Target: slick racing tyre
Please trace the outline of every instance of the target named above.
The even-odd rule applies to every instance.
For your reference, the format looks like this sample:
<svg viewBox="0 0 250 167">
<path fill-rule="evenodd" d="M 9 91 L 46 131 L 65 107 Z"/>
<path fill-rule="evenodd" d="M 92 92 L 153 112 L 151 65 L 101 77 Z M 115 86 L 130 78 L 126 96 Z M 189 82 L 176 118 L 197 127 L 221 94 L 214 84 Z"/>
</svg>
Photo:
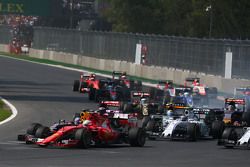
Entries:
<svg viewBox="0 0 250 167">
<path fill-rule="evenodd" d="M 131 113 L 133 110 L 133 108 L 131 104 L 125 103 L 124 103 L 122 112 L 123 111 L 125 113 Z"/>
<path fill-rule="evenodd" d="M 73 84 L 73 91 L 79 91 L 80 81 L 79 80 L 75 80 Z"/>
<path fill-rule="evenodd" d="M 35 135 L 36 132 L 38 128 L 42 126 L 41 124 L 37 123 L 32 123 L 28 128 L 26 132 L 28 135 Z"/>
<path fill-rule="evenodd" d="M 91 143 L 91 133 L 86 129 L 78 129 L 75 134 L 75 139 L 79 141 L 79 145 L 81 148 L 85 148 L 85 149 L 90 147 Z"/>
<path fill-rule="evenodd" d="M 248 127 L 249 125 L 250 127 L 250 111 L 247 111 L 243 113 L 242 117 L 242 121 L 246 123 Z"/>
<path fill-rule="evenodd" d="M 37 130 L 35 134 L 35 137 L 38 138 L 45 138 L 49 136 L 51 131 L 50 132 L 50 128 L 48 127 L 40 126 Z"/>
<path fill-rule="evenodd" d="M 155 120 L 152 120 L 152 119 L 148 121 L 145 127 L 145 130 L 148 131 L 153 131 L 154 129 L 155 124 Z"/>
<path fill-rule="evenodd" d="M 96 93 L 96 89 L 92 87 L 90 87 L 89 96 L 88 95 L 89 99 L 90 100 L 95 100 Z"/>
<path fill-rule="evenodd" d="M 148 116 L 144 116 L 142 120 L 142 128 L 145 128 L 149 121 L 150 121 L 150 117 Z"/>
<path fill-rule="evenodd" d="M 132 147 L 143 147 L 145 145 L 146 139 L 146 135 L 145 131 L 141 128 L 132 128 L 129 130 L 128 139 L 129 137 L 129 142 Z"/>
<path fill-rule="evenodd" d="M 196 141 L 198 139 L 200 131 L 199 133 L 199 127 L 194 123 L 189 123 L 187 126 L 187 132 L 188 140 L 191 141 Z"/>
<path fill-rule="evenodd" d="M 223 134 L 224 126 L 224 122 L 222 121 L 216 121 L 218 120 L 215 121 L 212 123 L 211 134 L 213 138 L 213 139 L 217 139 L 221 138 L 222 132 Z"/>
<path fill-rule="evenodd" d="M 236 132 L 233 128 L 227 128 L 223 131 L 221 139 L 226 140 L 234 141 L 236 144 L 238 137 L 238 136 Z M 231 145 L 227 145 L 226 143 L 225 147 L 228 148 L 232 148 L 235 146 Z"/>
</svg>

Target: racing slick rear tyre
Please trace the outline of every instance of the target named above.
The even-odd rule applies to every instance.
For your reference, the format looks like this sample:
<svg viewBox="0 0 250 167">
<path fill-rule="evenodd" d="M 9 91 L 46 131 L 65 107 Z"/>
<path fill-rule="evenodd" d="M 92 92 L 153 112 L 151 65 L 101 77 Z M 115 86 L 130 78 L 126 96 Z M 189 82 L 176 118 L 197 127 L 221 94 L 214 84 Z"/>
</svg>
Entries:
<svg viewBox="0 0 250 167">
<path fill-rule="evenodd" d="M 80 113 L 75 113 L 73 117 L 72 121 L 76 124 L 77 119 L 79 119 L 80 121 L 81 115 Z"/>
<path fill-rule="evenodd" d="M 145 128 L 146 131 L 153 131 L 155 124 L 155 120 L 149 120 L 146 125 Z"/>
<path fill-rule="evenodd" d="M 73 89 L 73 91 L 79 91 L 80 81 L 78 80 L 74 80 Z"/>
<path fill-rule="evenodd" d="M 224 126 L 224 122 L 222 121 L 217 121 L 217 120 L 213 122 L 212 121 L 211 134 L 213 138 L 213 139 L 217 139 L 221 138 L 222 132 L 223 134 Z"/>
<path fill-rule="evenodd" d="M 89 96 L 88 95 L 89 99 L 90 100 L 95 100 L 96 94 L 96 89 L 92 87 L 90 87 Z"/>
<path fill-rule="evenodd" d="M 127 103 L 126 102 L 123 106 L 123 112 L 126 113 L 131 113 L 133 109 L 132 105 Z"/>
<path fill-rule="evenodd" d="M 141 91 L 142 89 L 142 81 L 137 80 L 136 82 L 135 80 L 135 86 L 137 91 Z"/>
<path fill-rule="evenodd" d="M 246 123 L 248 127 L 249 125 L 250 127 L 250 111 L 245 111 L 247 112 L 243 112 L 242 119 L 242 121 Z"/>
<path fill-rule="evenodd" d="M 142 128 L 145 128 L 150 120 L 150 117 L 148 116 L 144 116 L 142 120 Z"/>
<path fill-rule="evenodd" d="M 223 131 L 221 139 L 226 140 L 230 140 L 235 142 L 236 144 L 238 137 L 238 136 L 236 132 L 233 128 L 227 128 Z M 235 146 L 233 145 L 229 145 L 225 144 L 224 146 L 227 148 L 232 148 Z"/>
<path fill-rule="evenodd" d="M 129 140 L 129 144 L 133 147 L 143 147 L 145 145 L 146 139 L 146 132 L 141 128 L 131 128 L 129 131 L 128 136 Z"/>
<path fill-rule="evenodd" d="M 75 134 L 75 139 L 78 140 L 79 140 L 79 145 L 81 148 L 85 148 L 85 149 L 90 147 L 91 143 L 91 133 L 86 129 L 78 129 Z"/>
<path fill-rule="evenodd" d="M 35 134 L 35 137 L 38 138 L 45 138 L 49 136 L 51 131 L 50 132 L 50 128 L 48 127 L 40 126 L 37 130 Z"/>
<path fill-rule="evenodd" d="M 247 148 L 250 148 L 250 139 L 249 139 L 247 144 Z"/>
<path fill-rule="evenodd" d="M 32 123 L 29 127 L 26 132 L 28 135 L 35 135 L 36 132 L 38 128 L 42 126 L 41 124 L 37 123 Z"/>
<path fill-rule="evenodd" d="M 198 126 L 194 123 L 189 123 L 187 126 L 187 132 L 188 140 L 191 141 L 196 141 L 198 139 L 200 131 Z"/>
</svg>

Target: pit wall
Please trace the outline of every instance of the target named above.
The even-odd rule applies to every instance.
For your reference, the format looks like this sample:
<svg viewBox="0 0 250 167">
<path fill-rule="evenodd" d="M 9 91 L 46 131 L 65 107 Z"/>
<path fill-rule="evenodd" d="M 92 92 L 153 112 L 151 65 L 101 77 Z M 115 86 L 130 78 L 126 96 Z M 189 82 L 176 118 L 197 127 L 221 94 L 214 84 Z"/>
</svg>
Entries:
<svg viewBox="0 0 250 167">
<path fill-rule="evenodd" d="M 130 75 L 140 77 L 157 80 L 173 80 L 177 84 L 184 84 L 185 78 L 190 77 L 201 77 L 201 83 L 203 83 L 210 87 L 217 87 L 220 92 L 233 93 L 233 89 L 236 87 L 244 87 L 250 85 L 250 80 L 236 79 L 226 79 L 219 76 L 207 75 L 200 73 L 195 73 L 193 72 L 180 70 L 172 68 L 154 66 L 138 65 L 130 62 L 113 60 L 100 59 L 78 55 L 67 53 L 58 52 L 52 51 L 40 50 L 30 49 L 29 56 L 42 59 L 47 59 L 60 62 L 71 64 L 80 65 L 86 67 L 100 70 L 111 71 L 126 71 Z M 8 52 L 8 47 L 0 45 L 0 51 Z"/>
</svg>

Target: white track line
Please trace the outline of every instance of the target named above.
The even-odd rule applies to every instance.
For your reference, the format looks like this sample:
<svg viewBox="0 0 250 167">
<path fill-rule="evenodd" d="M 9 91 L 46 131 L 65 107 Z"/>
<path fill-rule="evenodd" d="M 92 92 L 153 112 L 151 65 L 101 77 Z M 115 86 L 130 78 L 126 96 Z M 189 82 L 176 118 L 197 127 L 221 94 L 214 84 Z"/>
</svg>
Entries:
<svg viewBox="0 0 250 167">
<path fill-rule="evenodd" d="M 8 122 L 17 116 L 18 112 L 14 105 L 13 105 L 5 99 L 4 100 L 1 96 L 0 99 L 1 100 L 7 105 L 10 107 L 12 114 L 12 115 L 3 121 L 0 122 L 0 126 L 1 125 L 5 123 Z"/>
</svg>

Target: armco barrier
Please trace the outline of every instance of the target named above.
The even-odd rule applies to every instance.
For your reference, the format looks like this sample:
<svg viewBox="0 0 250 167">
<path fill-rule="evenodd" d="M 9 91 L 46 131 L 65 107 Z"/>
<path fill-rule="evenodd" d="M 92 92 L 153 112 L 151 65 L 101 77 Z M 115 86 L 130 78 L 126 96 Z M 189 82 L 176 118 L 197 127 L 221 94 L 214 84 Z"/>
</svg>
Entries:
<svg viewBox="0 0 250 167">
<path fill-rule="evenodd" d="M 75 64 L 83 66 L 100 70 L 110 71 L 117 70 L 122 71 L 126 71 L 130 75 L 140 77 L 157 80 L 162 80 L 166 79 L 173 80 L 177 84 L 183 84 L 186 77 L 200 77 L 203 84 L 204 82 L 207 86 L 214 87 L 218 87 L 219 91 L 224 92 L 233 93 L 233 88 L 238 87 L 250 86 L 250 80 L 230 79 L 226 79 L 222 77 L 218 76 L 206 75 L 201 73 L 197 73 L 186 71 L 171 68 L 163 67 L 149 66 L 139 65 L 132 63 L 123 61 L 111 60 L 99 59 L 85 56 L 59 52 L 40 50 L 30 49 L 30 56 L 43 59 L 47 59 L 70 64 Z M 0 45 L 0 51 L 7 52 L 8 50 L 6 45 Z"/>
</svg>

